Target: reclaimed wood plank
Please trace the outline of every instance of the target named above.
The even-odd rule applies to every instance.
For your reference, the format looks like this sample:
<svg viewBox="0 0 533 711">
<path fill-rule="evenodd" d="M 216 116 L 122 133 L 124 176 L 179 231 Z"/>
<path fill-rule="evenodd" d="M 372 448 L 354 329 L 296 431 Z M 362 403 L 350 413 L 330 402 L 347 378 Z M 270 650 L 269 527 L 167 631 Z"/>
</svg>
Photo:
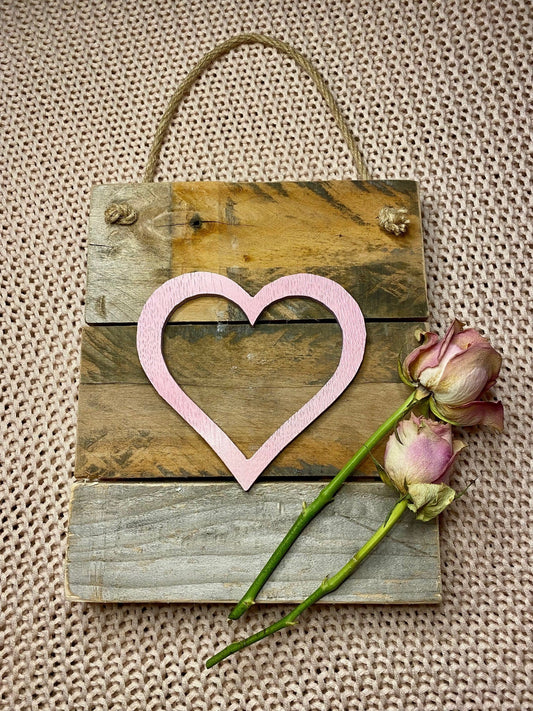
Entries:
<svg viewBox="0 0 533 711">
<path fill-rule="evenodd" d="M 253 328 L 239 324 L 179 324 L 166 328 L 164 350 L 170 371 L 190 397 L 232 438 L 246 456 L 251 456 L 273 431 L 321 388 L 335 370 L 340 352 L 340 330 L 336 324 L 265 323 Z M 76 469 L 77 478 L 227 477 L 230 473 L 206 443 L 153 389 L 138 362 L 135 345 L 135 326 L 87 327 L 83 333 Z M 332 476 L 352 455 L 355 450 L 405 398 L 408 390 L 399 380 L 397 372 L 398 352 L 413 346 L 417 323 L 368 323 L 368 344 L 361 370 L 343 395 L 276 458 L 262 476 Z M 370 460 L 362 464 L 359 474 L 374 475 L 375 467 Z M 383 447 L 376 449 L 376 456 L 381 456 Z"/>
<path fill-rule="evenodd" d="M 267 386 L 273 382 L 278 386 L 323 385 L 333 372 L 339 360 L 342 340 L 340 329 L 336 323 L 264 323 L 254 326 L 226 322 L 218 324 L 176 324 L 167 326 L 163 338 L 163 351 L 171 372 L 182 386 L 215 383 L 219 386 L 233 387 L 241 384 Z M 136 355 L 136 326 L 100 326 L 83 328 L 80 374 L 82 384 L 125 383 L 148 383 Z M 399 322 L 367 322 L 367 343 L 364 360 L 357 374 L 357 382 L 398 382 L 397 360 L 400 353 L 415 347 L 415 333 L 422 324 Z"/>
<path fill-rule="evenodd" d="M 152 285 L 154 278 L 162 283 L 171 277 L 170 254 L 172 239 L 172 230 L 160 224 L 158 217 L 167 210 L 172 198 L 172 189 L 170 183 L 144 184 L 138 185 L 125 184 L 114 185 L 105 198 L 99 185 L 92 190 L 88 232 L 86 305 L 85 313 L 87 322 L 110 323 L 127 320 L 131 310 L 131 303 L 137 299 L 139 293 L 147 294 L 146 299 L 153 290 Z M 133 226 L 107 225 L 104 215 L 109 203 L 131 202 L 142 217 Z M 127 280 L 127 274 L 135 273 L 134 281 Z"/>
<path fill-rule="evenodd" d="M 243 593 L 297 515 L 304 499 L 312 500 L 323 485 L 311 482 L 259 482 L 247 493 L 235 483 L 106 483 L 79 483 L 73 488 L 66 568 L 67 595 L 70 600 L 97 602 L 178 602 L 201 601 L 234 603 Z M 385 519 L 397 495 L 380 483 L 347 483 L 327 508 L 309 525 L 258 596 L 258 602 L 298 602 L 318 586 L 326 574 L 336 572 Z M 391 533 L 343 586 L 320 602 L 334 603 L 438 603 L 441 597 L 437 522 L 420 523 L 408 512 Z"/>
<path fill-rule="evenodd" d="M 266 183 L 220 183 L 207 182 L 102 185 L 93 188 L 89 226 L 86 320 L 89 324 L 136 323 L 143 305 L 152 292 L 169 278 L 190 271 L 213 271 L 230 277 L 253 294 L 263 285 L 287 273 L 310 272 L 334 279 L 347 289 L 359 303 L 367 318 L 424 320 L 427 316 L 423 252 L 417 184 L 413 181 L 342 181 Z M 221 299 L 206 297 L 186 304 L 173 314 L 171 321 L 243 321 L 242 312 Z M 301 300 L 286 300 L 270 307 L 261 318 L 265 320 L 295 318 L 324 318 L 324 312 L 319 305 Z M 378 226 L 377 215 L 383 205 L 405 207 L 409 213 L 410 224 L 406 236 L 396 237 L 385 232 Z M 139 212 L 139 219 L 129 226 L 107 225 L 104 219 L 105 209 L 113 202 L 128 202 Z"/>
<path fill-rule="evenodd" d="M 117 384 L 113 385 L 81 385 L 79 394 L 78 445 L 75 471 L 77 478 L 229 477 L 228 470 L 201 437 L 148 385 Z M 339 400 L 283 450 L 261 476 L 291 477 L 308 476 L 321 477 L 334 475 L 351 457 L 356 450 L 408 395 L 407 387 L 400 383 L 356 383 L 343 394 Z M 317 387 L 225 388 L 189 386 L 186 391 L 226 432 L 246 456 L 250 456 L 276 428 L 317 391 Z M 375 466 L 368 459 L 357 473 L 375 475 Z M 374 451 L 378 459 L 383 453 L 383 445 Z"/>
</svg>

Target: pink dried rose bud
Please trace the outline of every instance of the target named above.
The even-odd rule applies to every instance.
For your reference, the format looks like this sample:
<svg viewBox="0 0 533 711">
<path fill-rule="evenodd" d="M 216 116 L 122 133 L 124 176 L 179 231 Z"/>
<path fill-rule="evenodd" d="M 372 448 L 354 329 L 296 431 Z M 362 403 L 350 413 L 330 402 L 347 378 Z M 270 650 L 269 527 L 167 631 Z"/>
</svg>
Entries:
<svg viewBox="0 0 533 711">
<path fill-rule="evenodd" d="M 402 494 L 408 496 L 410 508 L 417 513 L 417 519 L 430 520 L 443 510 L 455 497 L 455 491 L 447 485 L 451 469 L 457 454 L 465 446 L 463 442 L 453 438 L 451 425 L 411 414 L 410 419 L 401 421 L 396 430 L 390 437 L 387 443 L 384 458 L 384 468 L 381 472 L 384 481 L 395 488 Z"/>
<path fill-rule="evenodd" d="M 430 406 L 435 415 L 446 421 L 459 426 L 469 426 L 479 424 L 486 424 L 501 431 L 503 427 L 503 405 L 499 402 L 488 402 L 480 399 L 495 383 L 501 367 L 501 357 L 488 341 L 475 330 L 470 328 L 463 330 L 464 325 L 456 319 L 448 330 L 444 338 L 440 340 L 435 333 L 429 332 L 423 333 L 423 343 L 406 357 L 400 367 L 400 375 L 405 382 L 431 393 Z"/>
</svg>

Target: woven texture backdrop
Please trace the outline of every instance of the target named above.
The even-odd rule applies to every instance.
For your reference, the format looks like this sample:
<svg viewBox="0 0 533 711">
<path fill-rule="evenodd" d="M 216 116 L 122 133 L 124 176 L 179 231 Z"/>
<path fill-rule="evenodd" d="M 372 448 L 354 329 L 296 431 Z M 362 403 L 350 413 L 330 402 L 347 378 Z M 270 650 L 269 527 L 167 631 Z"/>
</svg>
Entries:
<svg viewBox="0 0 533 711">
<path fill-rule="evenodd" d="M 527 505 L 529 466 L 531 331 L 526 305 L 531 296 L 530 179 L 528 175 L 531 25 L 527 0 L 402 0 L 342 2 L 283 0 L 235 0 L 47 2 L 6 0 L 1 7 L 1 229 L 2 437 L 6 463 L 0 482 L 2 493 L 0 641 L 2 709 L 257 711 L 491 710 L 526 711 L 533 708 L 527 634 L 533 583 L 527 565 Z M 218 647 L 279 617 L 280 608 L 259 607 L 238 623 L 226 622 L 227 605 L 71 605 L 64 600 L 63 575 L 69 489 L 73 475 L 79 355 L 85 281 L 86 231 L 90 189 L 95 182 L 140 181 L 153 131 L 174 88 L 199 56 L 222 40 L 241 31 L 260 31 L 286 40 L 313 60 L 328 80 L 357 136 L 374 177 L 420 180 L 432 326 L 442 330 L 454 315 L 481 330 L 505 356 L 502 377 L 495 391 L 507 410 L 506 432 L 501 437 L 486 430 L 468 433 L 468 446 L 453 481 L 459 487 L 478 476 L 468 495 L 442 515 L 443 604 L 438 607 L 316 607 L 293 629 L 261 643 L 207 672 L 202 663 Z M 207 73 L 179 111 L 164 149 L 159 179 L 281 180 L 354 178 L 353 163 L 311 82 L 284 57 L 258 46 L 236 50 Z"/>
</svg>

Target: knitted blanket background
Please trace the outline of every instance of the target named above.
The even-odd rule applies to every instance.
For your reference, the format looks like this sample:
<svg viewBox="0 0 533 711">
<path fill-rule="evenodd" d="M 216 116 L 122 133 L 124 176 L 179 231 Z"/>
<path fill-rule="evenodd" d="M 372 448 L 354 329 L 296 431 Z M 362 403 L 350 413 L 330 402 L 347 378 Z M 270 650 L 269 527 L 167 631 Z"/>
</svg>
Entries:
<svg viewBox="0 0 533 711">
<path fill-rule="evenodd" d="M 533 708 L 528 626 L 533 588 L 528 557 L 527 503 L 530 490 L 531 326 L 526 304 L 531 302 L 531 186 L 530 181 L 531 7 L 527 0 L 398 0 L 343 2 L 305 0 L 71 1 L 0 1 L 1 254 L 2 438 L 4 461 L 1 478 L 0 708 L 12 710 L 133 711 L 228 711 L 527 710 Z M 359 141 L 374 178 L 413 178 L 420 181 L 432 328 L 442 331 L 454 316 L 485 333 L 505 358 L 496 393 L 506 407 L 506 431 L 502 437 L 483 429 L 472 433 L 453 480 L 458 489 L 477 477 L 468 494 L 441 516 L 443 603 L 439 606 L 317 606 L 297 626 L 247 650 L 207 672 L 203 667 L 205 659 L 224 644 L 276 620 L 283 609 L 259 605 L 237 624 L 227 622 L 228 605 L 116 605 L 70 604 L 64 600 L 64 560 L 69 489 L 73 476 L 79 355 L 85 283 L 86 233 L 90 188 L 94 183 L 140 181 L 155 127 L 174 88 L 203 53 L 229 36 L 244 31 L 264 32 L 285 40 L 307 55 L 326 77 Z M 163 151 L 158 180 L 280 180 L 356 178 L 353 162 L 311 81 L 284 56 L 258 45 L 235 50 L 206 73 L 179 111 Z"/>
</svg>

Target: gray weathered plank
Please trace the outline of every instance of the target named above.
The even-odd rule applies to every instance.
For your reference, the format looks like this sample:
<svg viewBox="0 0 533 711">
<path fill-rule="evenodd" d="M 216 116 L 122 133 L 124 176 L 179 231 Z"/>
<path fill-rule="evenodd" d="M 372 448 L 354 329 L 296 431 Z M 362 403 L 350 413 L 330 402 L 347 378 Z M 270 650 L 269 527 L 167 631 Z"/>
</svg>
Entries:
<svg viewBox="0 0 533 711">
<path fill-rule="evenodd" d="M 156 288 L 169 278 L 191 271 L 211 271 L 229 276 L 253 294 L 265 284 L 283 275 L 301 272 L 310 272 L 331 278 L 346 288 L 357 299 L 366 318 L 425 320 L 427 309 L 420 213 L 417 184 L 412 181 L 346 181 L 263 183 L 222 183 L 207 182 L 101 185 L 93 188 L 89 224 L 86 308 L 86 321 L 91 324 L 135 323 L 146 300 Z M 183 305 L 172 317 L 172 321 L 243 321 L 241 311 L 218 298 L 206 297 Z M 324 318 L 324 309 L 308 299 L 284 300 L 266 310 L 261 319 Z M 410 223 L 406 236 L 396 237 L 383 231 L 377 223 L 378 212 L 385 204 L 408 209 Z M 107 225 L 104 219 L 105 209 L 114 202 L 127 202 L 139 212 L 138 220 L 132 225 Z"/>
<path fill-rule="evenodd" d="M 70 600 L 134 602 L 139 601 L 185 602 L 190 601 L 211 601 L 234 602 L 240 597 L 298 514 L 303 499 L 312 500 L 323 485 L 317 482 L 259 482 L 246 494 L 236 483 L 78 483 L 73 490 L 66 570 L 67 592 Z M 395 494 L 381 483 L 347 483 L 333 501 L 309 526 L 274 573 L 257 600 L 261 602 L 298 602 L 317 587 L 326 574 L 336 572 L 385 519 L 395 500 Z M 369 603 L 437 603 L 441 597 L 437 522 L 419 523 L 409 511 L 385 540 L 339 590 L 325 598 L 323 602 Z"/>
</svg>

